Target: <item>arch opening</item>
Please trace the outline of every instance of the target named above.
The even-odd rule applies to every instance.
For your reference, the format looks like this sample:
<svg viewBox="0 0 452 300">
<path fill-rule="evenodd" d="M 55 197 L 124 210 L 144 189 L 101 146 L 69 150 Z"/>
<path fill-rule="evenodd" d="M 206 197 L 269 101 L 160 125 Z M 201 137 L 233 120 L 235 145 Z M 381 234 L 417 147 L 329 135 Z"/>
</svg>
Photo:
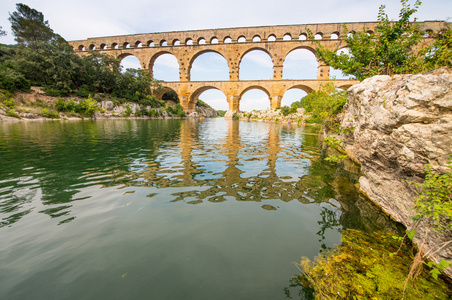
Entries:
<svg viewBox="0 0 452 300">
<path fill-rule="evenodd" d="M 81 51 L 85 51 L 85 47 L 83 45 L 79 45 L 78 50 Z"/>
<path fill-rule="evenodd" d="M 127 71 L 127 69 L 141 69 L 141 64 L 138 58 L 135 56 L 131 54 L 125 54 L 120 56 L 117 58 L 121 59 L 120 64 L 121 72 L 123 73 Z"/>
<path fill-rule="evenodd" d="M 89 47 L 89 50 L 92 51 L 96 50 L 96 46 L 93 44 L 92 43 Z"/>
<path fill-rule="evenodd" d="M 198 102 L 198 100 L 201 100 L 209 105 L 209 106 L 218 111 L 227 111 L 229 108 L 229 104 L 228 104 L 226 95 L 220 90 L 217 88 L 208 86 L 199 89 L 193 93 L 192 97 L 189 102 L 194 104 L 191 105 L 196 105 Z"/>
<path fill-rule="evenodd" d="M 136 41 L 134 45 L 135 48 L 141 48 L 142 46 L 142 42 L 140 41 Z"/>
<path fill-rule="evenodd" d="M 281 107 L 285 106 L 289 106 L 289 107 L 296 102 L 297 106 L 300 107 L 300 100 L 308 94 L 307 90 L 310 90 L 306 87 L 295 86 L 287 90 L 284 94 L 282 98 L 281 105 Z"/>
<path fill-rule="evenodd" d="M 147 47 L 154 47 L 155 45 L 155 43 L 151 40 L 146 43 Z"/>
<path fill-rule="evenodd" d="M 259 35 L 255 35 L 252 40 L 254 42 L 261 42 L 261 37 Z"/>
<path fill-rule="evenodd" d="M 202 37 L 198 39 L 197 44 L 200 45 L 205 45 L 206 44 L 206 40 Z"/>
<path fill-rule="evenodd" d="M 262 110 L 266 110 L 270 109 L 270 97 L 268 91 L 261 87 L 256 86 L 252 86 L 243 91 L 239 98 L 239 110 L 242 111 Z"/>
<path fill-rule="evenodd" d="M 283 65 L 283 79 L 317 79 L 317 73 L 318 63 L 316 57 L 313 52 L 305 48 L 299 48 L 290 52 L 285 58 Z"/>
<path fill-rule="evenodd" d="M 337 32 L 333 32 L 331 35 L 330 39 L 335 40 L 339 39 L 339 33 Z"/>
<path fill-rule="evenodd" d="M 118 49 L 119 47 L 120 46 L 116 43 L 114 43 L 111 45 L 111 49 Z"/>
<path fill-rule="evenodd" d="M 224 43 L 232 43 L 232 41 L 231 37 L 228 36 L 224 38 Z"/>
<path fill-rule="evenodd" d="M 151 60 L 150 64 L 150 68 L 152 68 L 153 78 L 157 80 L 170 81 L 179 81 L 179 65 L 176 57 L 170 53 L 162 52 L 163 53 L 156 54 Z"/>
<path fill-rule="evenodd" d="M 187 38 L 185 41 L 185 45 L 193 45 L 193 40 L 191 38 Z"/>
<path fill-rule="evenodd" d="M 162 40 L 161 39 L 160 46 L 164 47 L 169 45 L 168 44 L 166 40 Z"/>
<path fill-rule="evenodd" d="M 299 36 L 299 40 L 307 40 L 307 34 L 305 33 L 301 33 Z"/>
<path fill-rule="evenodd" d="M 239 80 L 267 80 L 272 79 L 273 75 L 273 64 L 272 60 L 270 56 L 267 52 L 262 49 L 253 49 L 247 52 L 241 59 L 239 66 Z"/>
<path fill-rule="evenodd" d="M 214 37 L 213 37 L 210 42 L 210 44 L 218 44 L 219 42 L 218 38 Z"/>
<path fill-rule="evenodd" d="M 317 40 L 322 40 L 323 38 L 323 33 L 319 32 L 315 34 L 314 39 Z"/>
<path fill-rule="evenodd" d="M 103 50 L 107 50 L 107 45 L 104 43 L 103 42 L 100 46 L 100 49 Z"/>
<path fill-rule="evenodd" d="M 172 45 L 175 46 L 180 46 L 180 41 L 181 40 L 175 39 L 172 41 Z"/>
<path fill-rule="evenodd" d="M 283 37 L 283 41 L 291 41 L 292 39 L 292 37 L 290 33 L 286 33 Z"/>
<path fill-rule="evenodd" d="M 190 77 L 192 81 L 225 81 L 229 80 L 229 68 L 226 59 L 220 54 L 216 52 L 212 51 L 206 51 L 198 54 L 194 56 L 190 65 Z"/>
<path fill-rule="evenodd" d="M 246 42 L 246 38 L 244 36 L 240 36 L 237 41 L 240 43 L 245 43 Z"/>
<path fill-rule="evenodd" d="M 268 36 L 267 41 L 272 42 L 276 41 L 276 36 L 273 34 L 272 34 Z"/>
</svg>

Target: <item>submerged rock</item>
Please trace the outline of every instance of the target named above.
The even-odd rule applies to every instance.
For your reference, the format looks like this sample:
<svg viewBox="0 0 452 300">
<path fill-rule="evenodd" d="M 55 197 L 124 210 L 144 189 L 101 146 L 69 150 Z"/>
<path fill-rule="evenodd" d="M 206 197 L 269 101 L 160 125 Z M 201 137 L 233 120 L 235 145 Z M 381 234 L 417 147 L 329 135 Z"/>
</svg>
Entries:
<svg viewBox="0 0 452 300">
<path fill-rule="evenodd" d="M 344 145 L 348 154 L 361 165 L 361 169 L 364 174 L 359 180 L 361 190 L 373 201 L 380 206 L 397 221 L 408 227 L 413 224 L 412 218 L 414 214 L 413 205 L 418 193 L 412 185 L 407 184 L 403 180 L 422 182 L 425 176 L 425 165 L 430 164 L 435 172 L 446 172 L 448 158 L 452 151 L 452 73 L 444 69 L 430 74 L 416 75 L 376 76 L 365 80 L 349 89 L 349 97 L 341 118 L 341 126 L 354 129 L 344 138 Z M 433 245 L 452 239 L 451 232 L 438 233 L 431 230 L 424 250 L 428 251 Z M 436 261 L 443 259 L 452 261 L 452 246 L 444 248 L 432 258 Z M 416 230 L 420 233 L 414 241 L 419 245 L 422 241 L 426 226 L 421 224 Z M 448 268 L 447 275 L 452 276 L 452 268 Z"/>
</svg>

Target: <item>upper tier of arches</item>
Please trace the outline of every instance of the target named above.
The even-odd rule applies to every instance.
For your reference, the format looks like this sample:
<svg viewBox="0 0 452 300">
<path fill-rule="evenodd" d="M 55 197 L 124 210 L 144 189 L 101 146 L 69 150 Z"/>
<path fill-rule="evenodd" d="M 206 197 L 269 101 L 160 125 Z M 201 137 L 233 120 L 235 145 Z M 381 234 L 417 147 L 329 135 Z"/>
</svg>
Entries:
<svg viewBox="0 0 452 300">
<path fill-rule="evenodd" d="M 222 44 L 245 43 L 257 43 L 284 42 L 301 40 L 307 40 L 310 32 L 316 40 L 338 40 L 349 34 L 360 30 L 364 27 L 371 34 L 378 23 L 374 22 L 361 22 L 359 23 L 349 23 L 309 24 L 234 28 L 203 30 L 155 33 L 92 38 L 86 40 L 74 41 L 70 42 L 75 51 L 109 50 L 120 49 L 161 47 L 170 47 L 189 46 Z M 445 27 L 445 21 L 426 21 L 419 24 L 426 37 L 441 30 Z M 345 33 L 343 25 L 348 29 Z"/>
</svg>

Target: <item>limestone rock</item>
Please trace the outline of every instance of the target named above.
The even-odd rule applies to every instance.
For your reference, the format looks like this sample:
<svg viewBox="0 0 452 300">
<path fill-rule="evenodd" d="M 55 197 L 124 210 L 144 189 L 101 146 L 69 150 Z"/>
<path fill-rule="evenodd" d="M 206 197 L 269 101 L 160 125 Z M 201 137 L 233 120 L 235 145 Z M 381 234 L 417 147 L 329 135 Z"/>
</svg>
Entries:
<svg viewBox="0 0 452 300">
<path fill-rule="evenodd" d="M 452 151 L 452 74 L 446 70 L 435 74 L 384 76 L 374 76 L 348 89 L 349 97 L 343 113 L 340 117 L 342 127 L 351 127 L 355 129 L 348 135 L 343 137 L 345 149 L 353 159 L 358 161 L 364 175 L 359 179 L 361 189 L 369 198 L 380 206 L 396 220 L 407 226 L 412 225 L 414 199 L 417 195 L 417 191 L 403 180 L 422 182 L 425 175 L 425 165 L 430 164 L 436 172 L 445 172 L 448 158 Z M 425 249 L 427 250 L 433 245 L 452 238 L 451 231 L 442 234 L 430 233 Z M 443 259 L 452 261 L 452 247 L 446 247 L 432 258 L 436 261 Z M 452 267 L 447 270 L 448 276 L 452 276 Z M 421 237 L 424 230 L 418 229 Z M 420 237 L 414 242 L 421 243 Z"/>
</svg>

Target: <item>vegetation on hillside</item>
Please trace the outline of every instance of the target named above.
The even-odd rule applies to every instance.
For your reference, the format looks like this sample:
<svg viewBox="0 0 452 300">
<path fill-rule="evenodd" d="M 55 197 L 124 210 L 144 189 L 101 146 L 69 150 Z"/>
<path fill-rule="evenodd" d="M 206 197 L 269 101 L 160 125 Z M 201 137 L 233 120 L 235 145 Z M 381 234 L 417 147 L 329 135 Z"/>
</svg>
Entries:
<svg viewBox="0 0 452 300">
<path fill-rule="evenodd" d="M 47 110 L 56 110 L 77 113 L 81 110 L 74 107 L 97 100 L 109 99 L 117 103 L 134 102 L 146 107 L 157 108 L 166 106 L 165 102 L 157 99 L 153 94 L 162 92 L 160 83 L 152 79 L 150 74 L 147 70 L 133 69 L 122 70 L 119 60 L 108 55 L 92 52 L 84 56 L 77 55 L 69 44 L 59 35 L 53 32 L 42 13 L 23 4 L 16 4 L 16 11 L 10 14 L 11 29 L 17 43 L 17 45 L 0 45 L 0 89 L 6 102 L 11 100 L 11 93 L 19 91 L 29 91 L 31 86 L 40 86 L 47 95 L 57 97 L 77 96 L 87 99 L 79 103 L 75 103 L 71 109 L 66 108 L 62 110 L 61 102 L 54 107 L 46 107 Z M 165 94 L 169 101 L 175 92 Z M 172 115 L 182 115 L 179 108 Z M 174 108 L 167 108 L 168 113 L 172 114 Z M 7 108 L 11 111 L 15 109 L 12 104 Z M 84 112 L 79 115 L 91 115 L 93 114 Z M 11 112 L 12 117 L 17 114 Z M 176 94 L 176 103 L 179 102 Z"/>
</svg>

